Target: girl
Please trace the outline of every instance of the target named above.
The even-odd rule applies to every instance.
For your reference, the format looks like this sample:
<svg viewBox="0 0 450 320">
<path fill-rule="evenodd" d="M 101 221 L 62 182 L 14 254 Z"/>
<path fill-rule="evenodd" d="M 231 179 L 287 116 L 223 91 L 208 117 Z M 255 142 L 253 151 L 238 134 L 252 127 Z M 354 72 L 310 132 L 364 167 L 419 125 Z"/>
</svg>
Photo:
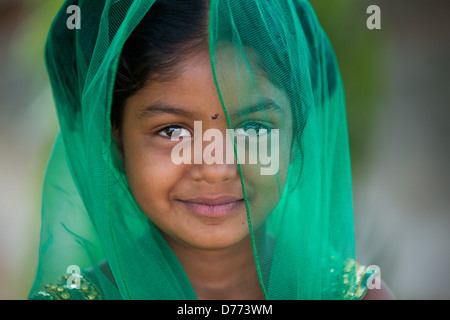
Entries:
<svg viewBox="0 0 450 320">
<path fill-rule="evenodd" d="M 51 27 L 47 43 L 46 61 L 54 93 L 61 129 L 48 166 L 44 185 L 40 261 L 30 297 L 49 299 L 358 299 L 368 295 L 366 284 L 371 272 L 355 262 L 350 167 L 343 88 L 332 49 L 308 2 L 300 0 L 202 0 L 86 1 L 66 1 Z M 81 29 L 71 30 L 66 27 L 66 8 L 78 4 L 81 14 Z"/>
</svg>

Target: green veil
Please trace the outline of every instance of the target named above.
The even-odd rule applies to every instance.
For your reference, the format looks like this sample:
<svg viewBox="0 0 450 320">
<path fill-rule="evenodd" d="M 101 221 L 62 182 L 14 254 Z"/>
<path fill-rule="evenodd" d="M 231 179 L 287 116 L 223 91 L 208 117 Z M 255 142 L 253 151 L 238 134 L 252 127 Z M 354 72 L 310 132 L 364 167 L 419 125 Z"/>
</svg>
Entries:
<svg viewBox="0 0 450 320">
<path fill-rule="evenodd" d="M 361 274 L 355 258 L 350 158 L 343 87 L 336 60 L 329 42 L 310 4 L 304 0 L 211 0 L 209 4 L 209 52 L 214 84 L 230 129 L 249 114 L 236 107 L 251 104 L 250 97 L 268 98 L 267 90 L 272 90 L 271 98 L 284 108 L 284 113 L 271 129 L 279 129 L 278 142 L 269 146 L 267 154 L 275 155 L 270 164 L 276 169 L 270 171 L 268 161 L 257 167 L 268 169 L 255 174 L 252 164 L 238 164 L 254 258 L 260 284 L 267 299 L 351 299 L 361 297 Z M 155 224 L 143 213 L 134 198 L 122 169 L 120 157 L 111 129 L 111 108 L 115 79 L 121 53 L 127 39 L 145 15 L 152 10 L 155 0 L 132 1 L 128 0 L 67 0 L 52 24 L 46 47 L 46 61 L 58 114 L 60 129 L 47 168 L 43 187 L 42 210 L 42 224 L 38 266 L 30 297 L 83 298 L 84 280 L 99 289 L 87 298 L 122 299 L 197 299 L 196 294 L 183 267 Z M 67 28 L 67 9 L 72 4 L 80 8 L 81 29 Z M 260 110 L 259 117 L 271 122 L 273 107 Z M 66 279 L 72 280 L 83 278 L 81 287 L 71 288 Z"/>
</svg>

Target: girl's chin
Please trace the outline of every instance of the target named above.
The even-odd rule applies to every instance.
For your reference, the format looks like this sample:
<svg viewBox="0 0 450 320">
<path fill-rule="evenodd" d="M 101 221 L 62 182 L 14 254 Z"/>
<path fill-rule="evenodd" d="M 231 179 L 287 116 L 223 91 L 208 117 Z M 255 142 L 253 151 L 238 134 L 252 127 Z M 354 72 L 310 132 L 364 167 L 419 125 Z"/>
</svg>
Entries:
<svg viewBox="0 0 450 320">
<path fill-rule="evenodd" d="M 242 224 L 240 224 L 241 232 L 236 232 L 238 228 L 232 228 L 235 230 L 220 230 L 220 226 L 208 226 L 208 230 L 198 230 L 198 233 L 192 234 L 188 233 L 169 235 L 163 232 L 162 233 L 168 244 L 174 249 L 174 247 L 188 247 L 193 249 L 210 251 L 215 250 L 223 250 L 241 244 L 246 240 L 250 240 L 248 226 L 244 229 Z"/>
</svg>

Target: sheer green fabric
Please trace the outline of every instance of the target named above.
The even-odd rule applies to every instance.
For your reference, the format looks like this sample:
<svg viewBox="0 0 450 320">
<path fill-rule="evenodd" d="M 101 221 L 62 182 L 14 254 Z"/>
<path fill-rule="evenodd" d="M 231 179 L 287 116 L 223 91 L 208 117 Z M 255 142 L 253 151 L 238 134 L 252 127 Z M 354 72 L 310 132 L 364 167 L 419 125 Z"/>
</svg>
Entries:
<svg viewBox="0 0 450 320">
<path fill-rule="evenodd" d="M 259 106 L 258 121 L 267 123 L 268 156 L 272 153 L 272 162 L 252 164 L 249 159 L 252 150 L 247 147 L 248 155 L 240 153 L 233 138 L 237 161 L 258 277 L 266 299 L 336 299 L 355 298 L 359 283 L 355 262 L 351 176 L 343 84 L 331 46 L 309 3 L 302 0 L 211 0 L 209 12 L 209 43 L 210 59 L 215 85 L 230 129 L 237 128 L 243 122 L 252 120 L 247 110 L 249 106 Z M 153 0 L 129 1 L 80 1 L 66 1 L 53 23 L 47 40 L 46 59 L 61 129 L 48 164 L 43 188 L 41 238 L 38 269 L 30 298 L 68 272 L 67 268 L 74 265 L 94 276 L 104 299 L 197 299 L 196 294 L 183 267 L 157 227 L 142 211 L 133 196 L 122 168 L 120 155 L 112 134 L 110 117 L 114 83 L 120 55 L 126 40 L 153 5 Z M 66 8 L 72 4 L 79 5 L 82 19 L 81 30 L 68 30 Z"/>
</svg>

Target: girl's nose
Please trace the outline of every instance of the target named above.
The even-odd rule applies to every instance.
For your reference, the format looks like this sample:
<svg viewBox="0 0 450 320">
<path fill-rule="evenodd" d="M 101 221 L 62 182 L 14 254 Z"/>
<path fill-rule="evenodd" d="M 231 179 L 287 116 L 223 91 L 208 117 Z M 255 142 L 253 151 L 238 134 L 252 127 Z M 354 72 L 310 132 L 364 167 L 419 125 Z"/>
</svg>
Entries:
<svg viewBox="0 0 450 320">
<path fill-rule="evenodd" d="M 191 171 L 191 175 L 194 180 L 203 180 L 209 184 L 214 185 L 226 181 L 234 179 L 238 176 L 238 170 L 236 164 L 216 164 L 218 163 L 210 164 L 203 163 L 201 164 L 196 164 L 192 165 Z"/>
<path fill-rule="evenodd" d="M 191 175 L 194 180 L 204 180 L 210 184 L 216 184 L 225 180 L 235 179 L 238 175 L 238 168 L 235 160 L 233 144 L 228 136 L 228 132 L 216 129 L 209 129 L 200 136 L 194 137 L 194 141 L 193 152 L 194 150 L 193 161 L 191 167 Z"/>
</svg>

